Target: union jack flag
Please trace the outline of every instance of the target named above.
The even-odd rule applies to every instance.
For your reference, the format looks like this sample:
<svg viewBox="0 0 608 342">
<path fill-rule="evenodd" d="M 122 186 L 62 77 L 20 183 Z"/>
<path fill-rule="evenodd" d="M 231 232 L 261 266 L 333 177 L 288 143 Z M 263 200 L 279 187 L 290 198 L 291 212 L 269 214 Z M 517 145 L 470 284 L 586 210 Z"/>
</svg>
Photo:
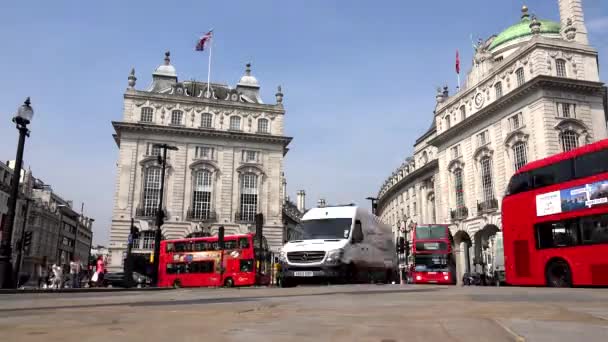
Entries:
<svg viewBox="0 0 608 342">
<path fill-rule="evenodd" d="M 211 39 L 213 30 L 212 30 L 208 32 L 199 39 L 195 48 L 196 51 L 204 51 L 205 46 Z"/>
</svg>

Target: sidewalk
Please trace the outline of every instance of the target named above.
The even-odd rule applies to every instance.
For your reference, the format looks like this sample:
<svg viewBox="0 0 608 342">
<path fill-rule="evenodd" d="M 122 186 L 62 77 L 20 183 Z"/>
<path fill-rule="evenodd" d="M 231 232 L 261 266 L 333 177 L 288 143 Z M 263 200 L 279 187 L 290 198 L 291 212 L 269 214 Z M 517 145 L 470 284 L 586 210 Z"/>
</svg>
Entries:
<svg viewBox="0 0 608 342">
<path fill-rule="evenodd" d="M 110 288 L 100 287 L 92 287 L 90 288 L 70 288 L 54 289 L 46 288 L 48 289 L 32 288 L 8 289 L 0 289 L 0 294 L 9 294 L 42 293 L 76 293 L 99 292 L 113 292 L 136 291 L 153 291 L 174 290 L 170 287 L 164 287 L 160 288 L 156 287 L 132 288 L 122 288 L 114 287 Z"/>
</svg>

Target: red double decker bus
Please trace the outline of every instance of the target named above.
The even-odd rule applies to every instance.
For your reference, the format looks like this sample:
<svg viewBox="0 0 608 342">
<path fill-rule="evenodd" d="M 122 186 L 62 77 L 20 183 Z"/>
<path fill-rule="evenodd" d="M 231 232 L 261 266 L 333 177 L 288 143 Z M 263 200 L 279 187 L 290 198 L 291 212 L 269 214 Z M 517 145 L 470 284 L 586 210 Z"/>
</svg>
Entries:
<svg viewBox="0 0 608 342">
<path fill-rule="evenodd" d="M 453 239 L 447 225 L 433 224 L 415 225 L 412 236 L 412 250 L 414 262 L 414 269 L 412 275 L 413 283 L 451 284 L 455 284 L 456 279 L 455 274 L 455 263 L 452 248 Z"/>
<path fill-rule="evenodd" d="M 554 287 L 589 286 L 608 286 L 608 139 L 598 142 L 527 164 L 517 171 L 510 180 L 502 206 L 503 238 L 504 243 L 506 282 L 513 285 L 544 285 Z"/>
<path fill-rule="evenodd" d="M 169 287 L 236 286 L 250 286 L 258 284 L 267 285 L 270 279 L 266 260 L 267 248 L 254 248 L 254 234 L 245 234 L 241 235 L 225 235 L 225 247 L 223 251 L 218 248 L 218 236 L 192 238 L 162 241 L 159 262 L 159 287 Z M 256 278 L 256 267 L 260 268 Z"/>
</svg>

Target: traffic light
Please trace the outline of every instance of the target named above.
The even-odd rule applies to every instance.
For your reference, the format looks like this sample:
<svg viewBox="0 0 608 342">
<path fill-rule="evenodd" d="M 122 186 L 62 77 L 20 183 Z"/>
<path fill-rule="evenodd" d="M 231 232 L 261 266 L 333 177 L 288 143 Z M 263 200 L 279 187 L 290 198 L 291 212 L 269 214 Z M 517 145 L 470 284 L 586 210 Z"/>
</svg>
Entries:
<svg viewBox="0 0 608 342">
<path fill-rule="evenodd" d="M 32 240 L 33 232 L 31 231 L 27 232 L 25 232 L 24 236 L 24 240 L 23 244 L 24 248 L 30 246 L 32 242 Z"/>
<path fill-rule="evenodd" d="M 406 246 L 406 242 L 404 237 L 399 237 L 398 246 L 398 252 L 401 254 L 405 253 Z"/>
<path fill-rule="evenodd" d="M 130 232 L 132 240 L 139 239 L 140 234 L 139 229 L 133 224 L 132 223 Z"/>
<path fill-rule="evenodd" d="M 225 230 L 224 226 L 220 226 L 218 229 L 218 246 L 220 250 L 223 250 L 225 247 L 225 243 L 224 238 Z"/>
</svg>

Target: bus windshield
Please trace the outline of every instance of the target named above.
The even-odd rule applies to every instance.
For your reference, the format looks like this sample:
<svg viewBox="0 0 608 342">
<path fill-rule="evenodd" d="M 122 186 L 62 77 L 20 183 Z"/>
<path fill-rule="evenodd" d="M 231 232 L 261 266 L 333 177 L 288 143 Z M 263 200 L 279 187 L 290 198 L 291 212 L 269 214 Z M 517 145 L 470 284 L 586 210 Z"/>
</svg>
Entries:
<svg viewBox="0 0 608 342">
<path fill-rule="evenodd" d="M 332 218 L 330 219 L 326 219 L 308 220 L 301 223 L 300 227 L 303 232 L 303 239 L 346 239 L 349 237 L 352 223 L 352 218 Z"/>
<path fill-rule="evenodd" d="M 440 226 L 417 226 L 415 230 L 415 234 L 416 239 L 446 239 L 446 227 Z"/>
<path fill-rule="evenodd" d="M 448 264 L 447 255 L 443 254 L 435 254 L 431 255 L 415 255 L 415 271 L 419 272 L 436 271 L 448 271 Z"/>
</svg>

